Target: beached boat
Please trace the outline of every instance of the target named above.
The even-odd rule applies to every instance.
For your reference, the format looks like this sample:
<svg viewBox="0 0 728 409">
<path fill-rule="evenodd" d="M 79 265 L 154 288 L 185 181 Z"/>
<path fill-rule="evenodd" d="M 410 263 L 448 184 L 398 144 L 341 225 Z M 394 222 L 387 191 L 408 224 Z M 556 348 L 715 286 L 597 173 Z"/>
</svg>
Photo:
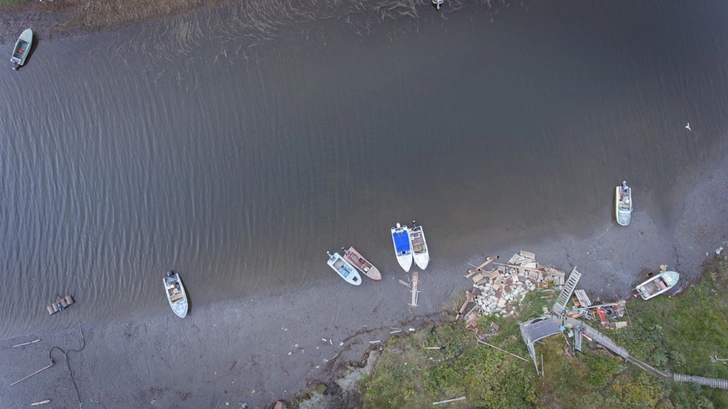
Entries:
<svg viewBox="0 0 728 409">
<path fill-rule="evenodd" d="M 359 274 L 354 267 L 345 260 L 339 253 L 335 252 L 333 255 L 327 251 L 327 254 L 329 257 L 327 264 L 343 278 L 347 282 L 353 285 L 357 286 L 361 284 L 361 279 Z"/>
<path fill-rule="evenodd" d="M 649 299 L 666 292 L 676 285 L 679 279 L 679 274 L 674 271 L 664 271 L 657 275 L 640 284 L 634 289 L 635 295 L 639 295 L 645 300 Z"/>
<path fill-rule="evenodd" d="M 21 34 L 15 44 L 12 55 L 11 60 L 13 69 L 16 70 L 21 66 L 23 66 L 32 46 L 33 33 L 31 29 L 25 29 Z"/>
<path fill-rule="evenodd" d="M 402 226 L 398 222 L 395 227 L 391 228 L 391 232 L 396 256 L 399 264 L 406 271 L 410 270 L 413 260 L 409 235 L 409 230 L 407 226 Z"/>
<path fill-rule="evenodd" d="M 344 253 L 343 258 L 358 270 L 366 276 L 374 280 L 381 280 L 381 275 L 378 269 L 371 263 L 360 254 L 357 250 L 352 247 L 350 247 L 347 249 L 342 248 Z"/>
<path fill-rule="evenodd" d="M 415 221 L 413 221 L 413 226 L 410 232 L 410 239 L 414 262 L 421 269 L 426 269 L 429 262 L 430 261 L 429 252 L 426 242 L 424 232 L 421 226 L 416 225 Z"/>
<path fill-rule="evenodd" d="M 615 189 L 615 211 L 617 223 L 623 226 L 629 225 L 631 218 L 631 213 L 633 208 L 632 199 L 631 188 L 627 185 L 626 181 L 623 181 L 621 186 L 617 186 Z"/>
<path fill-rule="evenodd" d="M 75 303 L 75 301 L 71 295 L 66 295 L 68 296 L 62 297 L 58 296 L 55 302 L 47 307 L 47 310 L 50 315 L 52 315 L 67 308 L 71 305 Z"/>
<path fill-rule="evenodd" d="M 187 315 L 188 309 L 188 301 L 185 289 L 180 278 L 179 274 L 169 270 L 163 280 L 165 287 L 167 298 L 172 309 L 177 316 L 183 318 Z"/>
</svg>

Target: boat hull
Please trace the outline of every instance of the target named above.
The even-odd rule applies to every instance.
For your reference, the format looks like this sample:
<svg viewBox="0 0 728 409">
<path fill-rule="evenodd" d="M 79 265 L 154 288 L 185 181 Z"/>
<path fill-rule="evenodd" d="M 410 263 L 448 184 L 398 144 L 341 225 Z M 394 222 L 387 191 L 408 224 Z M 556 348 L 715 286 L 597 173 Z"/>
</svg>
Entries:
<svg viewBox="0 0 728 409">
<path fill-rule="evenodd" d="M 622 226 L 626 226 L 630 224 L 631 220 L 632 204 L 631 188 L 627 187 L 625 190 L 622 185 L 615 188 L 615 214 L 617 223 Z"/>
<path fill-rule="evenodd" d="M 371 279 L 376 280 L 381 280 L 381 275 L 379 270 L 371 263 L 360 254 L 357 250 L 350 246 L 349 249 L 344 250 L 343 258 L 363 274 Z"/>
<path fill-rule="evenodd" d="M 422 226 L 414 226 L 410 232 L 410 239 L 414 263 L 422 270 L 426 269 L 430 260 L 429 253 L 424 233 Z"/>
<path fill-rule="evenodd" d="M 391 229 L 392 238 L 396 257 L 399 264 L 407 273 L 409 271 L 413 262 L 413 255 L 411 249 L 409 234 L 409 230 L 407 226 L 401 226 L 398 222 L 396 226 Z"/>
<path fill-rule="evenodd" d="M 16 42 L 14 47 L 12 56 L 10 61 L 12 62 L 13 69 L 17 70 L 19 67 L 24 65 L 31 48 L 32 47 L 33 33 L 31 29 L 25 29 L 21 34 Z"/>
<path fill-rule="evenodd" d="M 178 273 L 172 273 L 171 275 L 166 276 L 163 280 L 168 301 L 174 313 L 181 318 L 186 317 L 189 305 L 185 289 L 180 277 Z"/>
<path fill-rule="evenodd" d="M 327 264 L 343 279 L 350 284 L 357 286 L 361 285 L 361 278 L 359 274 L 354 267 L 343 258 L 340 254 L 335 252 L 333 255 L 328 252 L 329 258 Z"/>
<path fill-rule="evenodd" d="M 675 286 L 679 279 L 679 273 L 672 271 L 665 271 L 649 279 L 635 287 L 634 292 L 645 300 L 650 299 L 666 292 Z"/>
</svg>

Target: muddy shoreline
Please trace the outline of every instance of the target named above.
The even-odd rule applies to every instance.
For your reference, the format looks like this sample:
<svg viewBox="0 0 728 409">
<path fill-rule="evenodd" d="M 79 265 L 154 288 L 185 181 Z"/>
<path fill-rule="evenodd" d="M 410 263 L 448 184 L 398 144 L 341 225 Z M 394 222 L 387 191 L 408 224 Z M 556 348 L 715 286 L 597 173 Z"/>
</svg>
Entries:
<svg viewBox="0 0 728 409">
<path fill-rule="evenodd" d="M 463 277 L 469 263 L 477 262 L 485 255 L 475 255 L 471 258 L 449 266 L 436 263 L 421 282 L 420 307 L 408 308 L 409 291 L 390 274 L 379 283 L 366 282 L 359 289 L 334 280 L 325 286 L 192 308 L 190 315 L 183 320 L 168 314 L 83 329 L 85 344 L 84 351 L 68 355 L 81 398 L 86 407 L 128 408 L 185 406 L 190 407 L 240 407 L 245 403 L 254 408 L 268 407 L 278 399 L 292 402 L 312 385 L 331 382 L 338 378 L 351 362 L 361 362 L 375 341 L 385 341 L 393 331 L 415 329 L 450 317 L 454 299 L 472 284 Z M 629 297 L 631 286 L 640 279 L 643 269 L 666 264 L 680 272 L 684 285 L 699 280 L 705 258 L 726 242 L 728 213 L 723 198 L 728 197 L 728 161 L 724 161 L 704 174 L 689 196 L 673 236 L 667 238 L 645 212 L 636 209 L 631 226 L 624 228 L 610 222 L 589 238 L 563 237 L 554 240 L 556 233 L 531 237 L 534 241 L 492 251 L 505 257 L 522 248 L 535 253 L 541 263 L 565 270 L 577 265 L 583 275 L 580 285 L 593 298 Z M 78 349 L 81 345 L 80 322 L 61 334 L 32 333 L 3 340 L 0 355 L 6 364 L 1 374 L 0 393 L 6 406 L 21 406 L 45 399 L 69 407 L 79 404 L 62 354 L 55 350 L 53 367 L 14 386 L 10 384 L 47 365 L 49 348 Z M 17 348 L 11 346 L 40 338 L 37 343 Z M 72 315 L 85 306 L 76 305 L 64 314 Z"/>
</svg>

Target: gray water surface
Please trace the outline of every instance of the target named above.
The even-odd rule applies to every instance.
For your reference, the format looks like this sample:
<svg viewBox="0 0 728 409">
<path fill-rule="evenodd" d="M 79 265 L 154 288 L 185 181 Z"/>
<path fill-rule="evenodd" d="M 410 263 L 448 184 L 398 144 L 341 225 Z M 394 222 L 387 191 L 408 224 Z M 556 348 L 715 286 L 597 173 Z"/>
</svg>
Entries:
<svg viewBox="0 0 728 409">
<path fill-rule="evenodd" d="M 23 70 L 0 70 L 2 144 L 0 148 L 0 308 L 7 313 L 0 324 L 2 336 L 67 327 L 70 317 L 48 317 L 44 307 L 58 295 L 74 294 L 84 322 L 101 323 L 169 312 L 162 288 L 163 273 L 170 269 L 180 272 L 191 296 L 192 308 L 220 300 L 293 290 L 339 279 L 326 265 L 326 251 L 353 244 L 390 276 L 401 274 L 392 251 L 389 227 L 416 219 L 425 226 L 433 257 L 431 269 L 482 250 L 483 241 L 514 240 L 547 225 L 581 235 L 611 219 L 614 186 L 627 179 L 634 188 L 636 210 L 649 210 L 669 233 L 682 204 L 686 185 L 725 154 L 728 28 L 720 17 L 728 12 L 726 3 L 669 1 L 619 5 L 595 2 L 549 2 L 491 10 L 482 5 L 444 14 L 422 4 L 417 16 L 374 23 L 363 33 L 344 19 L 281 24 L 274 38 L 260 42 L 220 26 L 216 33 L 188 29 L 210 15 L 205 12 L 110 33 L 41 42 Z"/>
</svg>

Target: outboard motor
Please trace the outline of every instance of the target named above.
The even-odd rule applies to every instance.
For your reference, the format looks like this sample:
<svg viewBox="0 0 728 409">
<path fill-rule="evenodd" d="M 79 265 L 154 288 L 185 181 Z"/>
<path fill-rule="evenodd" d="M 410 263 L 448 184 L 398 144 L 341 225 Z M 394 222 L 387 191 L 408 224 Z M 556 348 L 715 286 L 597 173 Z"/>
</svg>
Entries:
<svg viewBox="0 0 728 409">
<path fill-rule="evenodd" d="M 444 0 L 432 0 L 432 2 L 436 7 L 438 11 L 440 10 L 440 6 L 443 4 Z"/>
</svg>

